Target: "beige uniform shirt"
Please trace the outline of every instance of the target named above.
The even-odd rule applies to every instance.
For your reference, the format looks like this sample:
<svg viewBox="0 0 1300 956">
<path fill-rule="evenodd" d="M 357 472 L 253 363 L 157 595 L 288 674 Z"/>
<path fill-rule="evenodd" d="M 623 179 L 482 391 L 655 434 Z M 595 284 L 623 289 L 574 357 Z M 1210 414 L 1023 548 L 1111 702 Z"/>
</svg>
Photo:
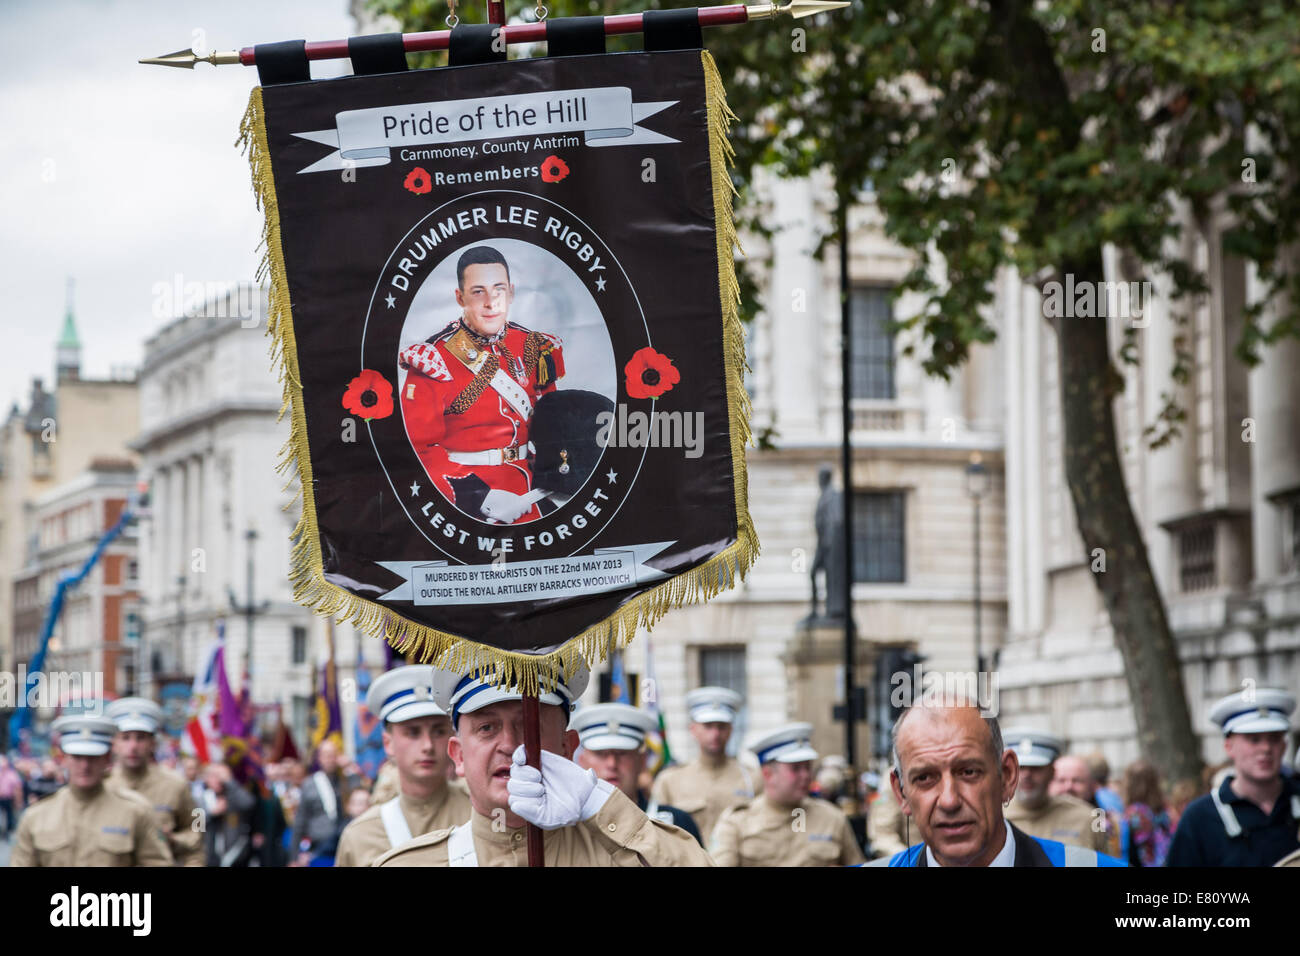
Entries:
<svg viewBox="0 0 1300 956">
<path fill-rule="evenodd" d="M 651 819 L 620 791 L 616 789 L 595 817 L 572 826 L 544 832 L 544 863 L 549 867 L 713 866 L 713 862 L 692 836 L 679 828 Z M 494 829 L 493 820 L 474 811 L 469 821 L 479 867 L 526 867 L 528 863 L 526 827 Z M 448 866 L 448 830 L 441 830 L 417 838 L 383 855 L 372 865 L 384 867 Z"/>
<path fill-rule="evenodd" d="M 404 794 L 398 796 L 400 807 L 413 838 L 435 831 L 445 829 L 467 821 L 472 811 L 467 793 L 461 788 L 447 785 L 429 799 L 417 799 Z M 370 866 L 373 862 L 392 848 L 381 815 L 381 805 L 377 804 L 349 823 L 342 832 L 335 861 L 335 867 Z"/>
<path fill-rule="evenodd" d="M 400 777 L 396 766 L 390 759 L 384 761 L 377 772 L 376 781 L 371 792 L 372 803 L 376 805 L 386 802 L 397 796 L 400 790 Z"/>
<path fill-rule="evenodd" d="M 1070 795 L 1050 796 L 1043 806 L 1035 810 L 1027 809 L 1017 797 L 1005 811 L 1005 818 L 1028 835 L 1105 852 L 1107 845 L 1107 832 L 1093 829 L 1094 812 L 1090 805 Z"/>
<path fill-rule="evenodd" d="M 100 867 L 171 866 L 173 860 L 164 838 L 158 829 L 153 811 L 145 799 L 134 793 L 101 785 L 87 792 L 68 785 L 26 810 L 19 824 L 16 843 L 10 859 L 10 867 Z"/>
<path fill-rule="evenodd" d="M 718 866 L 751 867 L 795 866 L 799 867 L 838 866 L 862 863 L 865 859 L 846 816 L 834 805 L 822 799 L 807 797 L 796 806 L 788 807 L 773 803 L 763 795 L 747 805 L 724 810 L 713 831 L 709 852 Z"/>
<path fill-rule="evenodd" d="M 659 803 L 676 807 L 692 815 L 707 846 L 715 823 L 726 809 L 748 802 L 762 792 L 761 777 L 731 757 L 716 767 L 706 764 L 699 758 L 688 764 L 668 768 L 656 777 L 652 791 L 652 799 Z"/>
<path fill-rule="evenodd" d="M 188 783 L 179 775 L 151 762 L 147 764 L 142 773 L 132 774 L 120 765 L 114 767 L 107 780 L 109 786 L 132 791 L 143 797 L 153 808 L 156 822 L 168 845 L 177 866 L 204 867 L 206 860 L 202 839 L 203 831 L 196 828 L 195 808 Z"/>
<path fill-rule="evenodd" d="M 868 813 L 868 836 L 873 855 L 889 857 L 907 848 L 906 837 L 905 816 L 890 787 L 882 787 L 876 799 L 871 803 Z"/>
</svg>

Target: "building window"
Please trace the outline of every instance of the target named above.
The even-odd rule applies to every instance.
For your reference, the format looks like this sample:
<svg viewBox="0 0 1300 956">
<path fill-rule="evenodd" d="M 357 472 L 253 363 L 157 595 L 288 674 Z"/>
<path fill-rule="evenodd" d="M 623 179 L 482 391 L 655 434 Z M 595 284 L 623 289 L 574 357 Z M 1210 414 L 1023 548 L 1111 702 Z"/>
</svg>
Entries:
<svg viewBox="0 0 1300 956">
<path fill-rule="evenodd" d="M 894 337 L 890 326 L 892 319 L 892 289 L 876 287 L 860 287 L 852 291 L 850 300 L 852 344 L 851 395 L 855 399 L 891 400 L 895 398 L 894 365 Z"/>
<path fill-rule="evenodd" d="M 1179 532 L 1178 541 L 1180 584 L 1183 592 L 1191 592 L 1212 588 L 1216 582 L 1215 547 L 1216 541 L 1214 524 L 1210 521 L 1187 527 Z"/>
<path fill-rule="evenodd" d="M 726 752 L 733 756 L 737 754 L 748 731 L 748 699 L 745 668 L 745 647 L 714 647 L 699 648 L 699 674 L 700 686 L 724 687 L 741 695 L 742 704 L 736 718 Z"/>
<path fill-rule="evenodd" d="M 138 613 L 133 610 L 124 612 L 123 640 L 130 645 L 138 645 L 140 637 L 140 618 Z"/>
<path fill-rule="evenodd" d="M 700 667 L 700 686 L 724 687 L 739 693 L 743 698 L 746 694 L 745 665 L 745 649 L 741 647 L 701 648 L 699 653 Z"/>
<path fill-rule="evenodd" d="M 905 491 L 861 492 L 855 494 L 853 519 L 854 527 L 854 582 L 901 583 L 906 581 L 905 544 Z"/>
<path fill-rule="evenodd" d="M 292 629 L 291 648 L 291 664 L 305 664 L 307 657 L 307 628 L 295 625 Z"/>
<path fill-rule="evenodd" d="M 1300 568 L 1300 496 L 1289 503 L 1289 520 L 1286 525 L 1290 530 L 1289 553 L 1289 570 L 1294 571 Z"/>
<path fill-rule="evenodd" d="M 292 712 L 290 728 L 296 742 L 300 742 L 300 754 L 305 758 L 309 759 L 310 722 L 313 709 L 314 697 L 295 695 L 292 699 Z"/>
<path fill-rule="evenodd" d="M 1294 573 L 1300 570 L 1300 493 L 1280 503 L 1282 558 L 1282 573 Z"/>
</svg>

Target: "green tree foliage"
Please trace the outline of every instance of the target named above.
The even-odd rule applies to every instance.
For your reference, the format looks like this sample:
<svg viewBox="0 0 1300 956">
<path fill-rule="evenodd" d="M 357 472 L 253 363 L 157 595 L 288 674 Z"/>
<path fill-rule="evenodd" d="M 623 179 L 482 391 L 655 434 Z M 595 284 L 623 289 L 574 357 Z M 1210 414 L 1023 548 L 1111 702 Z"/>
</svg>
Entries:
<svg viewBox="0 0 1300 956">
<path fill-rule="evenodd" d="M 901 325 L 915 330 L 925 371 L 945 378 L 996 331 L 986 319 L 996 272 L 1007 265 L 1038 286 L 1072 273 L 1077 283 L 1103 281 L 1102 249 L 1118 249 L 1127 281 L 1166 274 L 1184 308 L 1171 310 L 1172 323 L 1146 333 L 1173 337 L 1175 380 L 1187 381 L 1193 361 L 1184 328 L 1186 304 L 1207 290 L 1205 278 L 1180 255 L 1178 203 L 1189 205 L 1193 228 L 1209 230 L 1213 216 L 1230 215 L 1223 251 L 1254 264 L 1269 298 L 1249 305 L 1237 351 L 1243 362 L 1255 363 L 1263 346 L 1300 332 L 1300 312 L 1290 307 L 1268 313 L 1269 302 L 1300 303 L 1300 278 L 1293 261 L 1300 207 L 1297 177 L 1287 161 L 1300 125 L 1300 20 L 1287 0 L 876 0 L 800 21 L 782 18 L 706 31 L 706 40 L 727 82 L 729 101 L 743 121 L 733 132 L 743 228 L 765 235 L 764 212 L 747 189 L 759 165 L 792 177 L 829 169 L 841 203 L 869 194 L 883 211 L 888 236 L 915 253 L 915 266 L 899 290 L 919 292 L 927 305 Z M 1142 747 L 1171 780 L 1195 777 L 1201 767 L 1172 636 L 1129 500 L 1116 447 L 1112 400 L 1121 386 L 1104 319 L 1056 318 L 1068 480 L 1086 550 L 1106 553 L 1105 571 L 1094 573 L 1124 659 Z M 396 15 L 408 30 L 442 29 L 446 6 L 426 0 L 375 0 L 374 7 Z M 634 1 L 562 2 L 548 4 L 551 17 L 645 10 Z M 1169 397 L 1147 431 L 1157 445 L 1176 435 L 1186 413 Z M 1114 351 L 1126 362 L 1139 361 L 1132 328 Z M 640 49 L 634 38 L 610 38 L 610 51 Z M 458 10 L 466 22 L 483 21 L 482 4 Z M 747 307 L 756 305 L 755 284 L 745 281 Z"/>
</svg>

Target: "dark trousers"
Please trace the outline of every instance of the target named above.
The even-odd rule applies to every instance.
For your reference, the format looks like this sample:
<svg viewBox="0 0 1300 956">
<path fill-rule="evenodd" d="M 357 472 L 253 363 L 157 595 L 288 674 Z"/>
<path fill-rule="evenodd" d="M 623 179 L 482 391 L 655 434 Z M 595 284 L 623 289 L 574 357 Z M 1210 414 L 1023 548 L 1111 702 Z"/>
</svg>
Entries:
<svg viewBox="0 0 1300 956">
<path fill-rule="evenodd" d="M 4 832 L 6 836 L 14 831 L 15 825 L 14 815 L 15 801 L 13 797 L 0 798 L 0 813 L 2 813 L 5 819 Z"/>
</svg>

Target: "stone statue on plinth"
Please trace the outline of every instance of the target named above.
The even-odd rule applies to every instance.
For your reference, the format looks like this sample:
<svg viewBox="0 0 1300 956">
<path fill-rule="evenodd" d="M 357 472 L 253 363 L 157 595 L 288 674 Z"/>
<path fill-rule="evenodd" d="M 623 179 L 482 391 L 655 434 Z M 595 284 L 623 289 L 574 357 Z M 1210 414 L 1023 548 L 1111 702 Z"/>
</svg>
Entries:
<svg viewBox="0 0 1300 956">
<path fill-rule="evenodd" d="M 807 620 L 809 623 L 821 621 L 843 621 L 845 613 L 845 578 L 843 505 L 842 492 L 831 485 L 832 468 L 824 465 L 819 472 L 818 480 L 821 491 L 816 507 L 814 521 L 817 539 L 816 548 L 810 570 L 810 580 L 812 593 L 811 612 Z M 826 611 L 824 616 L 818 614 L 818 597 L 817 576 L 819 570 L 825 572 L 826 590 Z"/>
</svg>

